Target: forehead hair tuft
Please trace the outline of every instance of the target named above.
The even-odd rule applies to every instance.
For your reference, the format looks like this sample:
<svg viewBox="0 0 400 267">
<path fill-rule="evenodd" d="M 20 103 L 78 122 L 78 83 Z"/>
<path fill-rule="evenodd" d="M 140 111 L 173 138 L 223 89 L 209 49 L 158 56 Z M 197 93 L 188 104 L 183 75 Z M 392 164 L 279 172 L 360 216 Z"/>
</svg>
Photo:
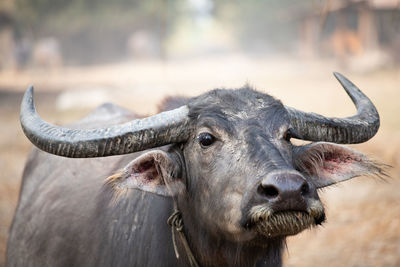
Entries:
<svg viewBox="0 0 400 267">
<path fill-rule="evenodd" d="M 273 97 L 255 90 L 249 85 L 247 84 L 243 87 L 235 90 L 233 89 L 216 89 L 194 98 L 190 100 L 188 104 L 190 112 L 189 113 L 189 117 L 193 119 L 198 119 L 201 114 L 201 116 L 220 117 L 225 117 L 225 114 L 237 114 L 244 110 L 251 112 L 257 113 L 262 110 L 275 109 L 282 110 L 284 108 L 281 102 Z"/>
</svg>

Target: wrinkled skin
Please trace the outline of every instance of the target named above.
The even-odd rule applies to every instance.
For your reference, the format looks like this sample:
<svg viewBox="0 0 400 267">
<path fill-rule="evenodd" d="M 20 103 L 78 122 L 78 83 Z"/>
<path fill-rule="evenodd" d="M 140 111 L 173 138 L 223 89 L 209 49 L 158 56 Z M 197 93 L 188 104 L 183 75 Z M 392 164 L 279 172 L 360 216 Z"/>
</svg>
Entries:
<svg viewBox="0 0 400 267">
<path fill-rule="evenodd" d="M 67 250 L 66 244 L 52 244 L 38 252 L 17 259 L 24 250 L 21 245 L 27 250 L 36 243 L 46 238 L 46 224 L 68 236 L 76 234 L 78 229 L 90 234 L 77 237 L 70 241 L 80 243 L 84 250 L 70 252 L 67 257 L 56 260 L 49 258 L 45 261 L 53 266 L 151 266 L 161 262 L 168 266 L 188 266 L 186 252 L 178 238 L 177 245 L 180 258 L 175 259 L 169 227 L 165 222 L 172 211 L 173 199 L 182 214 L 185 234 L 190 248 L 200 266 L 281 266 L 281 250 L 285 237 L 322 223 L 325 219 L 324 210 L 316 189 L 361 175 L 383 175 L 381 167 L 367 159 L 364 155 L 344 147 L 330 143 L 315 143 L 297 148 L 290 143 L 290 124 L 287 112 L 280 102 L 271 97 L 248 88 L 237 90 L 216 90 L 187 101 L 190 111 L 190 137 L 186 142 L 123 157 L 108 171 L 93 170 L 93 176 L 106 173 L 110 175 L 104 186 L 99 186 L 97 178 L 90 178 L 76 174 L 74 180 L 80 183 L 76 189 L 87 187 L 87 181 L 96 180 L 89 194 L 79 195 L 83 207 L 88 203 L 96 207 L 83 208 L 84 219 L 70 219 L 70 228 L 57 219 L 37 225 L 39 234 L 31 234 L 29 241 L 25 240 L 28 229 L 21 229 L 27 214 L 34 214 L 43 203 L 32 205 L 26 200 L 20 202 L 12 228 L 8 252 L 8 266 L 39 265 L 53 252 Z M 70 204 L 45 209 L 44 217 L 53 212 L 66 219 L 71 210 L 81 209 Z M 29 188 L 39 188 L 40 184 L 34 181 L 27 168 L 23 184 L 30 184 Z M 49 176 L 40 182 L 50 191 L 57 187 L 60 182 L 49 183 L 53 177 Z M 65 160 L 48 155 L 61 166 Z M 69 203 L 66 196 L 60 195 L 57 200 Z M 28 189 L 26 185 L 21 190 L 21 200 Z M 61 175 L 62 185 L 70 178 Z M 210 142 L 203 143 L 203 137 L 211 138 Z M 127 236 L 127 229 L 135 229 Z"/>
<path fill-rule="evenodd" d="M 213 114 L 208 114 L 203 110 L 197 111 L 200 115 L 197 119 L 193 138 L 186 145 L 184 150 L 185 158 L 190 164 L 188 175 L 193 184 L 193 195 L 194 203 L 202 203 L 201 209 L 197 209 L 198 217 L 206 220 L 208 229 L 216 228 L 215 234 L 225 233 L 225 238 L 241 242 L 251 240 L 255 234 L 248 231 L 243 231 L 243 223 L 248 215 L 250 208 L 255 205 L 264 203 L 268 200 L 257 192 L 261 180 L 266 178 L 268 174 L 277 171 L 281 171 L 297 173 L 293 165 L 291 144 L 283 137 L 289 126 L 286 111 L 280 103 L 270 97 L 265 97 L 260 94 L 253 92 L 256 96 L 252 95 L 237 102 L 232 105 L 230 95 L 226 95 L 212 108 Z M 202 148 L 195 136 L 205 132 L 209 133 L 217 139 L 210 147 Z M 216 123 L 215 113 L 221 113 L 222 119 Z M 199 99 L 196 101 L 211 103 L 210 99 Z M 315 188 L 311 197 L 318 199 Z M 242 112 L 238 114 L 236 110 L 237 106 Z M 251 108 L 260 105 L 265 108 Z M 191 116 L 198 116 L 196 113 Z"/>
</svg>

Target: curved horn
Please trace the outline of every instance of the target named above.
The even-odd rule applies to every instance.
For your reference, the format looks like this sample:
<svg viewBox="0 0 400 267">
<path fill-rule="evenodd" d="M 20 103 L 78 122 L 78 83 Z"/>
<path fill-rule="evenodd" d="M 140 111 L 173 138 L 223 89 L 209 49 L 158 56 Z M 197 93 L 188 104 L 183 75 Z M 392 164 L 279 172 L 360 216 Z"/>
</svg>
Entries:
<svg viewBox="0 0 400 267">
<path fill-rule="evenodd" d="M 375 107 L 368 97 L 361 92 L 354 84 L 342 75 L 334 71 L 334 75 L 346 91 L 357 108 L 357 114 L 353 116 L 345 118 L 329 118 L 313 113 L 308 113 L 296 110 L 295 108 L 286 107 L 290 115 L 292 124 L 295 130 L 293 137 L 300 139 L 312 141 L 323 141 L 346 144 L 362 143 L 373 137 L 379 129 L 380 123 L 379 115 Z"/>
<path fill-rule="evenodd" d="M 21 106 L 20 120 L 24 133 L 33 144 L 42 150 L 60 156 L 76 158 L 101 157 L 131 153 L 176 142 L 181 142 L 187 140 L 188 132 L 186 128 L 188 123 L 188 107 L 184 106 L 170 111 L 161 113 L 147 118 L 134 120 L 118 125 L 96 129 L 85 130 L 79 129 L 70 129 L 53 125 L 42 120 L 36 111 L 33 98 L 33 88 L 32 86 L 27 89 L 24 95 Z"/>
</svg>

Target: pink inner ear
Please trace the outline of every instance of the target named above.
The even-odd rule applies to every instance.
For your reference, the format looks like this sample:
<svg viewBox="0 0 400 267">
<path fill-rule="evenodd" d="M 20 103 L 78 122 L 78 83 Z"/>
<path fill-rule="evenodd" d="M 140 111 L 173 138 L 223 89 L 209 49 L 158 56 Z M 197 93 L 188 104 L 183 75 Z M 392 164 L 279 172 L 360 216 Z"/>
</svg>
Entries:
<svg viewBox="0 0 400 267">
<path fill-rule="evenodd" d="M 316 143 L 307 148 L 302 154 L 298 155 L 295 159 L 296 168 L 300 171 L 310 176 L 314 184 L 319 188 L 326 186 L 358 176 L 363 175 L 378 175 L 382 173 L 382 169 L 371 161 L 361 153 L 340 145 L 328 143 Z"/>
<path fill-rule="evenodd" d="M 312 175 L 325 175 L 329 176 L 333 175 L 335 176 L 339 175 L 343 173 L 350 173 L 357 169 L 356 165 L 357 165 L 364 160 L 357 153 L 347 148 L 342 147 L 337 145 L 330 145 L 325 144 L 321 145 L 317 145 L 311 148 L 307 151 L 301 156 L 300 164 L 300 168 L 302 168 L 308 173 Z"/>
<path fill-rule="evenodd" d="M 162 184 L 162 180 L 155 165 L 154 159 L 152 158 L 146 161 L 141 161 L 140 164 L 135 164 L 137 165 L 132 166 L 131 178 L 136 180 L 137 183 L 144 185 L 157 185 Z"/>
<path fill-rule="evenodd" d="M 111 176 L 108 180 L 108 182 L 120 195 L 130 189 L 136 189 L 162 196 L 171 196 L 176 194 L 183 190 L 184 190 L 184 185 L 179 178 L 172 177 L 175 164 L 166 152 L 159 150 L 154 150 L 145 153 L 131 161 L 122 171 L 115 175 Z M 168 185 L 165 184 L 167 181 Z"/>
<path fill-rule="evenodd" d="M 341 149 L 335 149 L 334 151 L 330 152 L 324 152 L 323 155 L 323 162 L 322 167 L 321 169 L 325 172 L 331 173 L 332 174 L 336 174 L 344 171 L 348 171 L 350 168 L 349 166 L 356 163 L 361 161 L 361 159 L 357 157 L 353 154 L 349 154 L 348 151 L 345 151 Z M 343 153 L 343 152 L 347 152 L 348 153 Z"/>
</svg>

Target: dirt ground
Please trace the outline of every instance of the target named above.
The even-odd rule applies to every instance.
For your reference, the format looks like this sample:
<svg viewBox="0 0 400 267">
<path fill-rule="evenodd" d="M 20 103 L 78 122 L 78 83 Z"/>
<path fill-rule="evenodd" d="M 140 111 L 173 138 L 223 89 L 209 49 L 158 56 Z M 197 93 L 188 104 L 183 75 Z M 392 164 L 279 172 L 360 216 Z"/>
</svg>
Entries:
<svg viewBox="0 0 400 267">
<path fill-rule="evenodd" d="M 348 116 L 354 114 L 354 109 L 348 97 L 332 75 L 332 71 L 340 71 L 353 81 L 374 101 L 381 115 L 381 130 L 369 143 L 351 146 L 393 167 L 389 170 L 391 177 L 385 181 L 362 177 L 319 192 L 326 206 L 328 222 L 322 226 L 288 239 L 284 262 L 286 266 L 400 266 L 400 178 L 400 104 L 400 70 L 392 67 L 365 73 L 340 69 L 334 62 L 303 61 L 279 57 L 269 58 L 251 58 L 238 55 L 231 55 L 226 57 L 203 58 L 184 61 L 154 62 L 133 62 L 92 67 L 66 68 L 52 70 L 6 71 L 0 72 L 0 255 L 0 266 L 4 265 L 6 244 L 8 231 L 17 202 L 20 183 L 26 157 L 31 147 L 19 126 L 19 105 L 23 92 L 29 84 L 35 84 L 38 110 L 44 119 L 55 123 L 64 124 L 80 118 L 97 105 L 106 101 L 116 103 L 142 114 L 153 114 L 160 100 L 167 95 L 194 95 L 218 87 L 237 88 L 248 82 L 260 91 L 267 92 L 280 99 L 287 105 L 329 116 Z"/>
</svg>

